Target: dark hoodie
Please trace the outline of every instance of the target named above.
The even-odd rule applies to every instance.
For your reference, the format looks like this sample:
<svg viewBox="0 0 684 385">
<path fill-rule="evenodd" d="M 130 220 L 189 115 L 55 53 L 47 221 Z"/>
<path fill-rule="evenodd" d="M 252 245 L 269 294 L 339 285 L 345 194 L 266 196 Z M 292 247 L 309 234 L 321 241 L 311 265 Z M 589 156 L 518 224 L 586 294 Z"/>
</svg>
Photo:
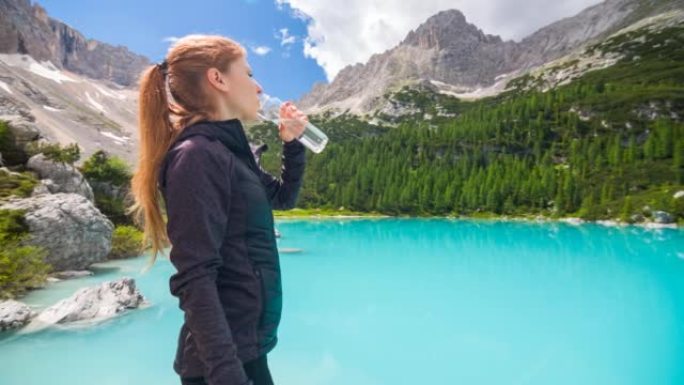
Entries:
<svg viewBox="0 0 684 385">
<path fill-rule="evenodd" d="M 170 277 L 170 292 L 179 299 L 179 307 L 184 311 L 184 323 L 180 331 L 174 369 L 182 377 L 204 377 L 209 385 L 241 385 L 250 383 L 241 365 L 271 351 L 277 343 L 277 329 L 281 318 L 282 298 L 279 258 L 274 231 L 273 209 L 289 209 L 294 207 L 302 181 L 305 163 L 305 147 L 296 140 L 283 145 L 281 177 L 275 177 L 264 171 L 257 162 L 238 119 L 222 121 L 202 121 L 186 127 L 170 148 L 160 167 L 159 187 L 165 202 L 168 217 L 167 232 L 172 245 L 169 256 L 177 272 Z"/>
</svg>

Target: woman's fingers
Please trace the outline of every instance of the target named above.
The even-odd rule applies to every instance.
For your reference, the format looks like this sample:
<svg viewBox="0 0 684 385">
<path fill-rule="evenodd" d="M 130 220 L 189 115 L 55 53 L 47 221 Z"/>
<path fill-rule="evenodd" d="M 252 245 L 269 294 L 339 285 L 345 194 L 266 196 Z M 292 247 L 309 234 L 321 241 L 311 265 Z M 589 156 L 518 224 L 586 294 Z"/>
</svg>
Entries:
<svg viewBox="0 0 684 385">
<path fill-rule="evenodd" d="M 286 122 L 284 126 L 288 126 L 299 134 L 303 131 L 304 127 L 308 122 L 308 117 L 301 111 L 292 103 L 288 101 L 282 104 L 280 110 L 281 118 Z"/>
<path fill-rule="evenodd" d="M 304 113 L 296 109 L 292 109 L 294 110 L 287 110 L 281 111 L 281 114 L 286 116 L 287 117 L 293 117 L 302 118 L 306 116 Z"/>
</svg>

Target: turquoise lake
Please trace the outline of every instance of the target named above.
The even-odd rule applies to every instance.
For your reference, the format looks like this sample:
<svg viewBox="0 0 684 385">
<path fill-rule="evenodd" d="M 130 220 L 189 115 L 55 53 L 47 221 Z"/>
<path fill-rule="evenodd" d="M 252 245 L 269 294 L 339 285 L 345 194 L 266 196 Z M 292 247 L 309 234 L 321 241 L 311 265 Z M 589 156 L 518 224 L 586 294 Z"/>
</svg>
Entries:
<svg viewBox="0 0 684 385">
<path fill-rule="evenodd" d="M 551 222 L 542 223 L 435 219 L 325 219 L 321 220 L 278 220 L 279 248 L 301 248 L 301 253 L 281 253 L 284 293 L 284 307 L 278 345 L 268 358 L 277 385 L 404 385 L 427 384 L 509 385 L 684 385 L 684 230 L 648 230 L 636 227 L 612 228 L 595 224 L 575 225 Z M 148 256 L 98 265 L 96 276 L 51 284 L 48 289 L 34 291 L 22 301 L 44 307 L 72 294 L 77 288 L 124 276 L 134 277 L 151 305 L 89 328 L 58 328 L 31 334 L 6 334 L 0 338 L 0 385 L 49 385 L 86 384 L 109 385 L 153 385 L 180 384 L 172 366 L 182 314 L 168 289 L 168 277 L 175 271 L 167 259 L 160 259 L 146 275 L 140 272 Z"/>
</svg>

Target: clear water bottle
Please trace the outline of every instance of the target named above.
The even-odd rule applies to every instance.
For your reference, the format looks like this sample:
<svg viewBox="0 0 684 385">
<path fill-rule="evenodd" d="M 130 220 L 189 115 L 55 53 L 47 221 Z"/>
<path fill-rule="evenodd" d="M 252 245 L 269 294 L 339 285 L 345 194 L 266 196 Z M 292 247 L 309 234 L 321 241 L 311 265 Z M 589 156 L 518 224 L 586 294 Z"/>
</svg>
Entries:
<svg viewBox="0 0 684 385">
<path fill-rule="evenodd" d="M 319 129 L 310 122 L 306 122 L 305 128 L 301 136 L 296 139 L 316 154 L 322 152 L 329 140 L 327 136 Z M 280 120 L 280 107 L 284 102 L 278 98 L 263 93 L 259 94 L 260 104 L 260 109 L 258 113 L 260 119 L 264 121 L 269 121 L 278 125 Z"/>
</svg>

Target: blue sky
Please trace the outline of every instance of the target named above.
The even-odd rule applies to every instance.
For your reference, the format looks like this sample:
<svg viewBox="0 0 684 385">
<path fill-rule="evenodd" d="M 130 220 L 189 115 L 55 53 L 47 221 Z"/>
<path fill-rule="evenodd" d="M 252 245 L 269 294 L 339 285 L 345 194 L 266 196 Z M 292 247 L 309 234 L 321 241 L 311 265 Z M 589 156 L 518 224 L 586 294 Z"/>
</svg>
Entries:
<svg viewBox="0 0 684 385">
<path fill-rule="evenodd" d="M 155 61 L 162 60 L 170 44 L 166 38 L 193 33 L 214 33 L 232 37 L 249 49 L 248 60 L 254 71 L 255 77 L 268 93 L 286 99 L 296 100 L 311 89 L 315 81 L 326 81 L 325 73 L 315 60 L 304 56 L 301 37 L 306 35 L 306 22 L 300 18 L 295 17 L 288 5 L 279 6 L 272 0 L 235 0 L 231 1 L 207 0 L 180 1 L 176 0 L 155 1 L 125 0 L 41 0 L 37 2 L 46 9 L 49 15 L 77 29 L 88 38 L 92 38 L 114 45 L 122 45 Z M 267 47 L 271 50 L 264 55 L 258 55 L 252 51 L 256 47 Z M 296 37 L 284 40 L 293 42 L 282 46 L 283 37 L 281 29 L 287 29 L 288 35 Z"/>
</svg>

